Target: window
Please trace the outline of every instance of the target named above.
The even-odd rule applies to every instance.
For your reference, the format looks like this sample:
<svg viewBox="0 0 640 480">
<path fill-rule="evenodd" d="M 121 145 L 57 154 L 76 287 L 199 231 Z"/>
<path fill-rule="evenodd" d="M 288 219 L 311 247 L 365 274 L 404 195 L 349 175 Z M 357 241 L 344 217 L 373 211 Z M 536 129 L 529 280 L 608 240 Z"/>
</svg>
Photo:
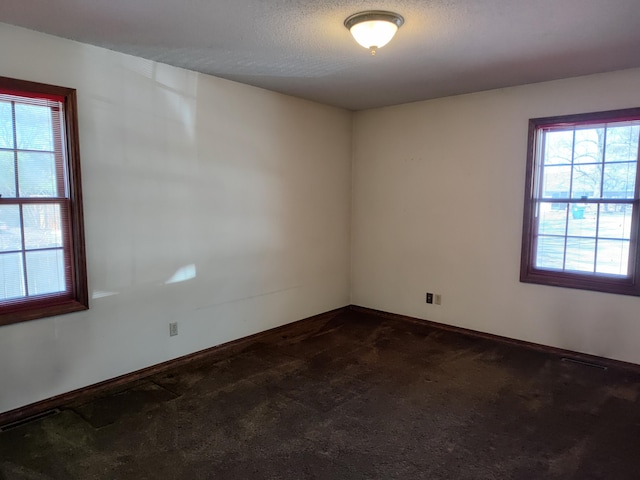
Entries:
<svg viewBox="0 0 640 480">
<path fill-rule="evenodd" d="M 521 266 L 521 281 L 550 285 L 640 296 L 638 233 L 639 200 L 638 161 L 640 126 L 640 109 L 623 110 L 530 120 Z"/>
<path fill-rule="evenodd" d="M 81 196 L 81 189 L 75 90 L 71 89 L 0 77 L 0 325 L 13 323 L 86 309 L 88 305 Z"/>
</svg>

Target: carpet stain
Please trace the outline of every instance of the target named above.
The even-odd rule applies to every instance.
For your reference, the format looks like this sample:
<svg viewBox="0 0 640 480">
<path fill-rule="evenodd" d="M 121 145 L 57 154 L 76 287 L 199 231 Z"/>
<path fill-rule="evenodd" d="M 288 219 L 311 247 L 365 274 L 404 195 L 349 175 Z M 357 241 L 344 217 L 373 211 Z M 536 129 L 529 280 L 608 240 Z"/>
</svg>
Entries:
<svg viewBox="0 0 640 480">
<path fill-rule="evenodd" d="M 556 478 L 572 478 L 576 473 L 581 463 L 587 449 L 587 439 L 582 439 L 566 451 L 549 460 L 549 476 Z"/>
</svg>

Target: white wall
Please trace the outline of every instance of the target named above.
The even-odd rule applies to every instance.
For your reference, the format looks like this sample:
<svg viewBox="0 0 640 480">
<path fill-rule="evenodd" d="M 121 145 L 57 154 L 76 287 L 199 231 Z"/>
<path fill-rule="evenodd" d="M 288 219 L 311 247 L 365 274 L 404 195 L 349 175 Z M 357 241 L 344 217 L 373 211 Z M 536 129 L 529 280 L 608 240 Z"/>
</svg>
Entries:
<svg viewBox="0 0 640 480">
<path fill-rule="evenodd" d="M 352 303 L 363 306 L 611 358 L 640 363 L 640 298 L 519 283 L 519 270 L 528 122 L 529 118 L 640 106 L 640 69 L 612 73 L 485 92 L 356 113 L 354 120 L 354 145 L 352 247 Z M 426 291 L 443 294 L 443 306 L 425 304 Z"/>
<path fill-rule="evenodd" d="M 78 93 L 81 152 L 91 308 L 85 312 L 0 327 L 0 412 L 30 403 L 263 330 L 349 304 L 349 242 L 351 163 L 351 113 L 344 111 L 6 25 L 0 26 L 0 53 L 0 75 L 77 88 Z M 179 321 L 179 336 L 168 337 L 168 323 Z"/>
</svg>

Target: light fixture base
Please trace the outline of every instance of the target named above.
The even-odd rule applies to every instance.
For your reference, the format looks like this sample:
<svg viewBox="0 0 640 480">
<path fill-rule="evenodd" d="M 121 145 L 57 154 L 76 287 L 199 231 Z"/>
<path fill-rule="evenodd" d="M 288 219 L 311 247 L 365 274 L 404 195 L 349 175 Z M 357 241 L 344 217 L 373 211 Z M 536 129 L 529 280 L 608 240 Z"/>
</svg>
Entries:
<svg viewBox="0 0 640 480">
<path fill-rule="evenodd" d="M 404 24 L 404 18 L 400 15 L 390 11 L 374 10 L 370 10 L 356 13 L 346 18 L 344 22 L 345 27 L 349 30 L 356 24 L 368 21 L 385 21 L 393 23 L 399 28 Z"/>
</svg>

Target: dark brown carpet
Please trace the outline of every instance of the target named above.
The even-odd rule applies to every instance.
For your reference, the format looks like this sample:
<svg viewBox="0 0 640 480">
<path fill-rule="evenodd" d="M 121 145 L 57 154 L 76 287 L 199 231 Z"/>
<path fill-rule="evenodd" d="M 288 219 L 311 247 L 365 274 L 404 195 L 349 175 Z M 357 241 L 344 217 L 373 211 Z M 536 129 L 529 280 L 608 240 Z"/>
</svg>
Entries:
<svg viewBox="0 0 640 480">
<path fill-rule="evenodd" d="M 225 358 L 213 355 L 209 360 L 157 375 L 81 405 L 69 405 L 59 413 L 0 433 L 0 479 L 455 479 L 640 479 L 640 376 L 628 370 L 602 369 L 567 361 L 553 355 L 437 329 L 427 326 L 348 311 L 259 340 L 238 354 Z"/>
</svg>

